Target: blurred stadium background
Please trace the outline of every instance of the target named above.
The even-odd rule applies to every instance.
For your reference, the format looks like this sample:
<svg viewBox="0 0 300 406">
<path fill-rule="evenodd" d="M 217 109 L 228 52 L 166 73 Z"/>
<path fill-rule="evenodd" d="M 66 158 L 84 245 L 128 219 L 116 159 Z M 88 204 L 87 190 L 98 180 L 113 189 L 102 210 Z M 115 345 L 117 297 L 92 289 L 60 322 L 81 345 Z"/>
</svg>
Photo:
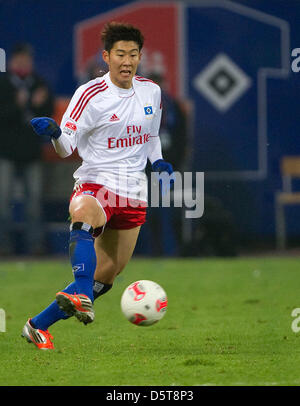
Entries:
<svg viewBox="0 0 300 406">
<path fill-rule="evenodd" d="M 0 47 L 4 49 L 9 62 L 13 47 L 20 42 L 27 42 L 33 47 L 35 70 L 47 81 L 54 95 L 53 117 L 59 121 L 70 98 L 78 86 L 105 68 L 100 57 L 100 32 L 105 22 L 112 20 L 130 22 L 140 27 L 146 37 L 140 74 L 160 82 L 164 91 L 165 107 L 161 135 L 165 154 L 179 171 L 205 172 L 205 213 L 200 219 L 185 219 L 184 208 L 151 209 L 147 223 L 142 230 L 135 255 L 152 256 L 235 256 L 243 253 L 290 250 L 296 251 L 300 241 L 300 195 L 278 195 L 279 191 L 289 191 L 290 172 L 295 175 L 300 174 L 298 161 L 281 161 L 287 156 L 300 157 L 299 126 L 299 105 L 300 75 L 291 70 L 291 51 L 300 46 L 300 2 L 292 0 L 140 1 L 102 0 L 42 0 L 1 0 L 0 5 Z M 43 193 L 41 202 L 46 241 L 44 255 L 65 255 L 68 248 L 68 202 L 73 186 L 72 175 L 79 162 L 76 154 L 64 161 L 56 156 L 51 144 L 45 140 L 42 146 Z M 22 239 L 26 220 L 24 216 L 24 192 L 22 182 L 17 181 L 8 187 L 14 192 L 9 206 L 13 209 L 13 221 L 10 232 L 14 240 L 14 255 L 28 255 L 27 249 Z M 295 191 L 298 185 L 296 178 L 291 184 Z M 5 132 L 0 128 L 0 137 L 5 137 Z"/>
</svg>

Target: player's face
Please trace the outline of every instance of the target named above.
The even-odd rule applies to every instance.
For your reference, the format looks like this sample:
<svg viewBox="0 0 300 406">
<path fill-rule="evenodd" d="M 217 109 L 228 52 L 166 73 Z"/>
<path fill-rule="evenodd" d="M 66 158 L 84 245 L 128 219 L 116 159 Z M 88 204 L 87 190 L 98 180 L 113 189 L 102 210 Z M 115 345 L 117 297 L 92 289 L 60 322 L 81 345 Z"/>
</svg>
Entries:
<svg viewBox="0 0 300 406">
<path fill-rule="evenodd" d="M 108 64 L 109 68 L 111 81 L 117 86 L 123 88 L 130 88 L 132 85 L 132 77 L 136 74 L 137 68 L 141 58 L 141 53 L 137 43 L 133 41 L 118 41 L 114 43 L 113 48 L 108 52 L 104 50 L 103 53 L 103 57 L 104 61 Z"/>
</svg>

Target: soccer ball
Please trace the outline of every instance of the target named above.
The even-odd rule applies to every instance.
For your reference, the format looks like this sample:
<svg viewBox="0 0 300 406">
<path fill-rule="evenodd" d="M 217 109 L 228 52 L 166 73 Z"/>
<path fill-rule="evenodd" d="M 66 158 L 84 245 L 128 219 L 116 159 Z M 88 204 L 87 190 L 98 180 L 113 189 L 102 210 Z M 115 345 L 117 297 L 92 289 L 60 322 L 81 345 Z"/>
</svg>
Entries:
<svg viewBox="0 0 300 406">
<path fill-rule="evenodd" d="M 126 318 L 132 323 L 139 326 L 149 326 L 159 321 L 166 313 L 168 301 L 166 293 L 160 285 L 150 280 L 141 280 L 133 283 L 128 286 L 123 293 L 121 300 L 121 309 Z"/>
</svg>

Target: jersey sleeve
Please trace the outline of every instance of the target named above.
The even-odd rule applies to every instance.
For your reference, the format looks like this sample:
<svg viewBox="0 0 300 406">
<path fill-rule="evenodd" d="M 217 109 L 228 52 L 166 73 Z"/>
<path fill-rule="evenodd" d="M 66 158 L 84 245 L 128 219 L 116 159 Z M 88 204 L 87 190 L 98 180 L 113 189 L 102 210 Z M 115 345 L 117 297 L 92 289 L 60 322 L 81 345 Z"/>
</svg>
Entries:
<svg viewBox="0 0 300 406">
<path fill-rule="evenodd" d="M 157 160 L 162 158 L 162 150 L 161 143 L 159 135 L 159 131 L 161 122 L 162 110 L 161 95 L 161 91 L 159 87 L 156 92 L 154 101 L 155 103 L 155 108 L 153 120 L 151 130 L 150 136 L 150 140 L 147 145 L 148 151 L 148 159 L 150 160 L 151 164 Z"/>
<path fill-rule="evenodd" d="M 71 155 L 76 148 L 79 137 L 82 137 L 92 129 L 92 121 L 88 103 L 89 97 L 87 90 L 85 90 L 84 86 L 80 86 L 75 92 L 62 118 L 60 126 L 62 133 L 60 137 L 57 140 L 53 139 L 52 142 L 57 153 L 63 158 Z"/>
</svg>

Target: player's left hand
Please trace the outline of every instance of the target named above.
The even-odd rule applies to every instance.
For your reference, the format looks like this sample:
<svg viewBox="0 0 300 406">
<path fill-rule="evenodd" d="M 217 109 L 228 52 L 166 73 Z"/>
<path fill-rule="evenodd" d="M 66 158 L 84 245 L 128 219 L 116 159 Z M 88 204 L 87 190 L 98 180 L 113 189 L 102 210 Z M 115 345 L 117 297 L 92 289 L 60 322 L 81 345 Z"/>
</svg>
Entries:
<svg viewBox="0 0 300 406">
<path fill-rule="evenodd" d="M 152 170 L 155 172 L 167 172 L 170 176 L 173 172 L 173 168 L 171 164 L 162 159 L 157 159 L 152 165 Z"/>
<path fill-rule="evenodd" d="M 170 188 L 174 186 L 175 176 L 172 164 L 162 159 L 160 159 L 155 161 L 152 165 L 152 169 L 153 171 L 159 173 L 157 174 L 164 172 L 168 173 L 168 177 L 163 179 L 159 178 L 160 190 L 161 188 L 162 195 L 165 195 L 170 189 Z"/>
</svg>

